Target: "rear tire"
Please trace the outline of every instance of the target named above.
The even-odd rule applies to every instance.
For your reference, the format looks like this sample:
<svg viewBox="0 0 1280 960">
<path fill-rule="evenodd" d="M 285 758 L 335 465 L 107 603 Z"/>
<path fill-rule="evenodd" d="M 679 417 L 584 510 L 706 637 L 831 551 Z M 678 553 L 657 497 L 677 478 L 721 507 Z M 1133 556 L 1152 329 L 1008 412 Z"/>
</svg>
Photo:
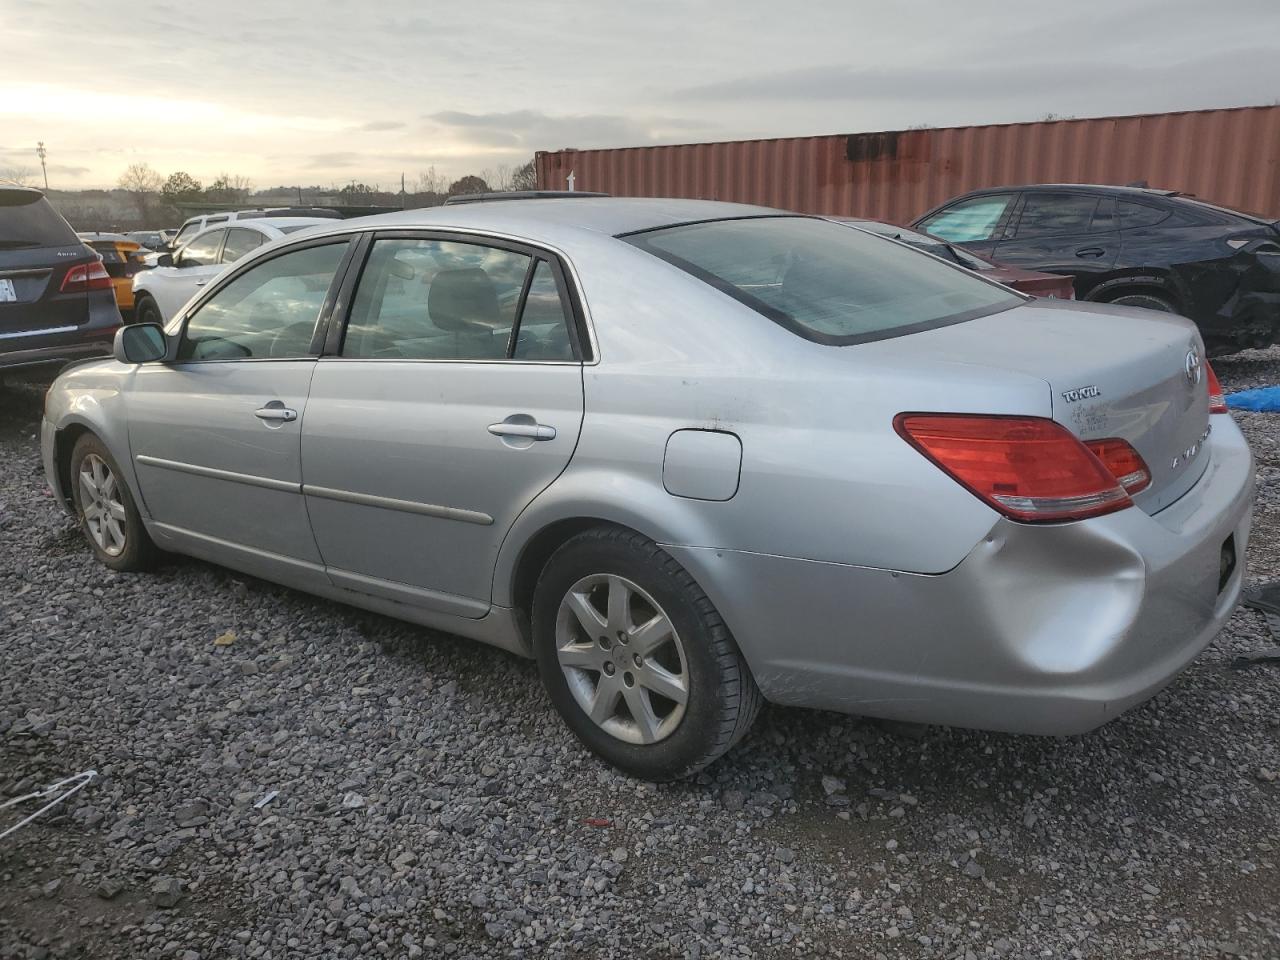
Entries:
<svg viewBox="0 0 1280 960">
<path fill-rule="evenodd" d="M 1109 304 L 1138 307 L 1169 313 L 1177 313 L 1177 307 L 1167 298 L 1154 294 L 1142 292 L 1123 293 L 1108 300 Z"/>
<path fill-rule="evenodd" d="M 545 565 L 535 589 L 532 616 L 534 648 L 539 670 L 550 699 L 574 734 L 593 752 L 630 775 L 656 782 L 689 776 L 719 758 L 745 735 L 764 702 L 740 651 L 712 603 L 684 568 L 653 542 L 630 530 L 599 526 L 575 536 L 556 551 Z"/>
<path fill-rule="evenodd" d="M 150 296 L 140 296 L 135 302 L 133 313 L 133 322 L 140 323 L 153 323 L 163 325 L 163 319 L 155 301 Z"/>
<path fill-rule="evenodd" d="M 72 449 L 69 475 L 72 496 L 82 532 L 96 558 L 111 569 L 123 572 L 145 571 L 154 566 L 158 551 L 144 527 L 135 501 L 116 462 L 100 439 L 92 433 L 84 433 Z"/>
</svg>

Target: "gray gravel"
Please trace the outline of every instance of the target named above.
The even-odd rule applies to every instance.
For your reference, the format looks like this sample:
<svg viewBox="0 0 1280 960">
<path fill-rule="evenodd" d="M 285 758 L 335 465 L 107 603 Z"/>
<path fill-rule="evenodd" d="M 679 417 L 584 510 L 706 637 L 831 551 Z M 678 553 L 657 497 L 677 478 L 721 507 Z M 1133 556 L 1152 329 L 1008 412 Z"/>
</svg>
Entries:
<svg viewBox="0 0 1280 960">
<path fill-rule="evenodd" d="M 570 738 L 543 698 L 533 666 L 503 653 L 304 596 L 193 561 L 171 560 L 152 576 L 117 575 L 93 563 L 74 529 L 45 493 L 36 452 L 40 391 L 8 387 L 0 399 L 0 799 L 92 766 L 102 776 L 57 813 L 0 842 L 0 958 L 477 957 L 1134 957 L 1280 956 L 1280 746 L 1280 665 L 1232 669 L 1232 659 L 1271 643 L 1260 615 L 1243 609 L 1191 669 L 1154 701 L 1087 737 L 1042 740 L 945 729 L 896 729 L 834 714 L 770 708 L 744 744 L 693 782 L 659 787 L 632 781 L 599 764 Z M 1252 580 L 1280 576 L 1280 460 L 1274 416 L 1240 415 L 1260 460 L 1258 510 L 1249 559 Z M 1280 382 L 1280 351 L 1216 363 L 1228 389 Z"/>
</svg>

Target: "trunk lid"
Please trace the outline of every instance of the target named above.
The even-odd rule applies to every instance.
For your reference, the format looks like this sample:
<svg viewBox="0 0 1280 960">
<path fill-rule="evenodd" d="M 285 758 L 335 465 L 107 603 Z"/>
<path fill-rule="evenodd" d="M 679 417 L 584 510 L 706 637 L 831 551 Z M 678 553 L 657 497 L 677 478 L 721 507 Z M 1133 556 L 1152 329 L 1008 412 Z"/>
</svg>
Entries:
<svg viewBox="0 0 1280 960">
<path fill-rule="evenodd" d="M 1010 370 L 1035 376 L 1047 382 L 1053 419 L 1084 440 L 1118 437 L 1128 441 L 1145 460 L 1153 481 L 1134 497 L 1135 504 L 1151 514 L 1174 501 L 1194 485 L 1208 463 L 1201 450 L 1209 427 L 1207 380 L 1204 349 L 1194 325 L 1184 318 L 1158 312 L 1073 301 L 1037 300 L 1008 311 L 910 336 L 897 341 L 915 357 Z"/>
</svg>

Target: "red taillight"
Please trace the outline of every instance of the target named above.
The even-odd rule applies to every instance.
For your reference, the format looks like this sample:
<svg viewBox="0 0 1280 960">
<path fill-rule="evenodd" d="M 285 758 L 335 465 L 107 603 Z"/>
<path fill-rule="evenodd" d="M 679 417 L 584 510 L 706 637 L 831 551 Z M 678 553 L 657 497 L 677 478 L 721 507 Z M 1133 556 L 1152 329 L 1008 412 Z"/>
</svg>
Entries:
<svg viewBox="0 0 1280 960">
<path fill-rule="evenodd" d="M 1102 461 L 1068 430 L 1051 420 L 1031 417 L 946 414 L 899 414 L 893 422 L 898 433 L 931 461 L 989 505 L 1009 518 L 1029 522 L 1064 521 L 1096 516 L 1131 506 L 1130 497 Z"/>
<path fill-rule="evenodd" d="M 76 293 L 99 289 L 111 289 L 111 279 L 101 261 L 93 262 L 74 266 L 67 272 L 60 287 L 60 292 L 67 293 Z"/>
<path fill-rule="evenodd" d="M 1205 365 L 1207 375 L 1209 410 L 1209 414 L 1224 414 L 1229 412 L 1220 383 L 1211 365 L 1206 360 Z"/>
<path fill-rule="evenodd" d="M 1127 441 L 1117 438 L 1087 441 L 1085 445 L 1102 463 L 1128 494 L 1134 495 L 1151 485 L 1151 475 L 1142 457 Z"/>
</svg>

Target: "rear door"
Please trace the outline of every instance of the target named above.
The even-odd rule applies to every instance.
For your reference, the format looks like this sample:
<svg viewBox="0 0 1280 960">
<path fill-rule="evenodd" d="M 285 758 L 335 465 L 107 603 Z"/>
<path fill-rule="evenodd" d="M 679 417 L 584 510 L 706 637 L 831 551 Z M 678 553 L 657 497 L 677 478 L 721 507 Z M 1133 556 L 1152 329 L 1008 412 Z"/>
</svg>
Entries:
<svg viewBox="0 0 1280 960">
<path fill-rule="evenodd" d="M 1082 277 L 1109 271 L 1115 264 L 1120 248 L 1120 237 L 1113 196 L 1066 191 L 1030 191 L 1025 192 L 1004 238 L 996 244 L 992 257 L 997 262 L 1029 269 Z"/>
<path fill-rule="evenodd" d="M 583 415 L 582 341 L 563 269 L 554 256 L 517 244 L 443 234 L 378 234 L 355 287 L 344 337 L 335 338 L 315 369 L 302 436 L 303 491 L 315 536 L 331 580 L 337 585 L 462 616 L 481 617 L 489 609 L 493 571 L 500 544 L 517 515 L 564 470 L 575 447 Z"/>
</svg>

